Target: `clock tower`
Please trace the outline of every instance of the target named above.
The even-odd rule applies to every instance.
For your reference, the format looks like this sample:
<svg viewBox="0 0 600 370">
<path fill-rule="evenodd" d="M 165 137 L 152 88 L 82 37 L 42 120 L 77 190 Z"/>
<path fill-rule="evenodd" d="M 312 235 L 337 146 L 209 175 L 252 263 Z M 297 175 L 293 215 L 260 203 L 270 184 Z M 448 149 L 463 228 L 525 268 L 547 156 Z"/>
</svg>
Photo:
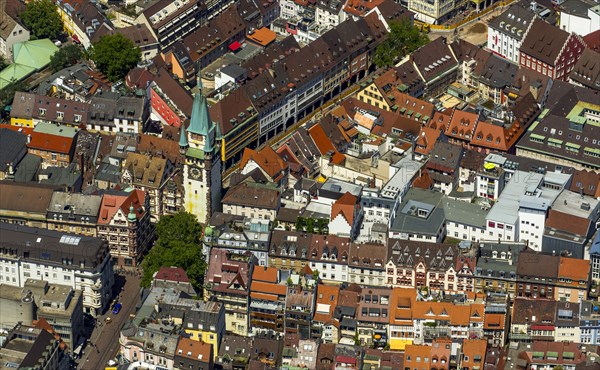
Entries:
<svg viewBox="0 0 600 370">
<path fill-rule="evenodd" d="M 185 130 L 182 124 L 179 144 L 181 152 L 185 157 L 185 162 L 183 172 L 184 198 L 184 210 L 197 216 L 199 222 L 203 224 L 207 223 L 213 212 L 220 210 L 221 202 L 221 192 L 222 188 L 220 147 L 222 138 L 218 123 L 212 121 L 209 114 L 207 102 L 202 93 L 202 86 L 198 78 L 199 92 L 195 94 L 189 126 Z"/>
</svg>

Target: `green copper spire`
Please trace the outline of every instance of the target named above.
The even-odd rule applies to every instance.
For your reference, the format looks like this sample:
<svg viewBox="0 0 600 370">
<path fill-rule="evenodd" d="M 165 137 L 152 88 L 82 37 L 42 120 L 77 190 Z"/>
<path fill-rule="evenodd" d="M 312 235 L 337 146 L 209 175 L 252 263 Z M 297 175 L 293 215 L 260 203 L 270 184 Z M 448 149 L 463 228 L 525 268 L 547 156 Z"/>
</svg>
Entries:
<svg viewBox="0 0 600 370">
<path fill-rule="evenodd" d="M 220 125 L 218 122 L 215 124 L 216 136 L 216 141 L 219 142 L 222 140 L 222 134 L 220 129 Z"/>
<path fill-rule="evenodd" d="M 129 222 L 136 222 L 137 220 L 137 218 L 134 209 L 133 204 L 131 204 L 129 209 L 129 213 L 127 217 Z"/>
<path fill-rule="evenodd" d="M 187 128 L 187 132 L 188 132 L 204 136 L 208 136 L 210 127 L 212 126 L 212 122 L 209 115 L 208 106 L 207 102 L 202 92 L 202 85 L 199 76 L 197 86 L 198 84 L 199 91 L 195 94 L 193 104 L 190 123 L 189 127 Z"/>
<path fill-rule="evenodd" d="M 179 143 L 180 149 L 184 149 L 188 147 L 189 145 L 187 139 L 187 135 L 185 131 L 185 125 L 183 122 L 180 127 L 180 136 Z"/>
</svg>

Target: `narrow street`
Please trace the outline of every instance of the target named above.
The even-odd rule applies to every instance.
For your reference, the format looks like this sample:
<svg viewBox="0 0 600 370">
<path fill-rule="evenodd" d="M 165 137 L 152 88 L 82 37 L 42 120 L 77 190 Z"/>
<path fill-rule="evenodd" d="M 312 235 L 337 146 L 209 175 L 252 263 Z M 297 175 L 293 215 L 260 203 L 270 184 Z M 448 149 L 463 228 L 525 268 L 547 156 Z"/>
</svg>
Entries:
<svg viewBox="0 0 600 370">
<path fill-rule="evenodd" d="M 116 315 L 112 314 L 112 307 L 103 315 L 97 319 L 97 323 L 85 349 L 85 353 L 79 361 L 78 369 L 87 370 L 95 370 L 102 369 L 107 365 L 108 361 L 115 358 L 119 350 L 119 336 L 120 330 L 128 319 L 131 313 L 135 313 L 135 308 L 140 299 L 140 278 L 136 275 L 121 274 L 115 276 L 115 290 L 119 291 L 120 300 L 119 301 L 122 305 L 121 311 Z M 110 322 L 105 321 L 107 317 L 110 317 Z"/>
</svg>

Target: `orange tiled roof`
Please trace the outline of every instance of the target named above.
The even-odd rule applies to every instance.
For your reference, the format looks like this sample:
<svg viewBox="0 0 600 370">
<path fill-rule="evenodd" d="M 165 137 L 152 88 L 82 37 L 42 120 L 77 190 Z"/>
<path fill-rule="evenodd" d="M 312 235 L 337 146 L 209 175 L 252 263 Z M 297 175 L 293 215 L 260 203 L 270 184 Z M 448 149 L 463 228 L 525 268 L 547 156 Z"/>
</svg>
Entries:
<svg viewBox="0 0 600 370">
<path fill-rule="evenodd" d="M 428 155 L 433 148 L 435 144 L 441 133 L 439 129 L 430 128 L 432 127 L 422 126 L 416 144 L 415 152 L 424 155 Z"/>
<path fill-rule="evenodd" d="M 349 0 L 344 7 L 344 11 L 353 15 L 359 16 L 363 16 L 371 10 L 381 4 L 384 0 L 373 0 L 369 1 L 363 0 Z"/>
<path fill-rule="evenodd" d="M 144 200 L 144 192 L 140 190 L 134 190 L 126 196 L 124 195 L 119 195 L 105 194 L 102 199 L 99 213 L 98 224 L 109 224 L 119 208 L 126 217 L 129 213 L 131 205 L 134 207 L 134 212 L 138 220 L 143 216 L 144 212 L 143 206 Z"/>
<path fill-rule="evenodd" d="M 259 166 L 272 178 L 277 182 L 278 175 L 287 168 L 287 166 L 283 159 L 268 145 L 258 151 L 249 148 L 245 148 L 240 165 L 240 169 L 244 168 L 251 159 Z"/>
<path fill-rule="evenodd" d="M 276 40 L 277 34 L 273 31 L 266 27 L 262 27 L 262 28 L 255 30 L 253 34 L 249 34 L 245 37 L 250 40 L 264 47 Z"/>
<path fill-rule="evenodd" d="M 332 210 L 331 219 L 335 219 L 340 213 L 345 218 L 348 224 L 352 225 L 354 221 L 354 216 L 357 199 L 355 196 L 348 192 L 347 191 L 344 195 L 334 202 L 332 206 Z"/>
<path fill-rule="evenodd" d="M 185 337 L 180 337 L 176 352 L 179 356 L 189 358 L 195 361 L 199 359 L 204 360 L 207 362 L 210 360 L 211 354 L 211 344 L 200 341 L 193 340 Z"/>
<path fill-rule="evenodd" d="M 504 329 L 505 325 L 505 316 L 504 314 L 494 313 L 489 313 L 485 315 L 484 324 L 484 329 L 495 329 L 500 330 Z"/>
<path fill-rule="evenodd" d="M 253 293 L 261 293 L 272 294 L 285 295 L 287 291 L 286 285 L 280 284 L 270 283 L 258 281 L 253 281 L 251 285 L 251 289 Z"/>
<path fill-rule="evenodd" d="M 278 283 L 278 269 L 274 267 L 257 266 L 253 271 L 252 278 L 253 281 L 260 281 L 272 283 Z"/>
<path fill-rule="evenodd" d="M 400 288 L 397 287 L 392 289 L 390 300 L 390 324 L 395 325 L 412 325 L 413 315 L 412 309 L 414 306 L 416 299 L 416 292 L 414 289 Z"/>
<path fill-rule="evenodd" d="M 585 220 L 575 215 L 569 214 L 554 210 L 550 209 L 547 217 L 545 226 L 551 228 L 559 230 L 564 231 L 577 235 L 586 235 L 588 231 L 589 225 L 588 220 Z"/>
<path fill-rule="evenodd" d="M 320 124 L 321 123 L 317 123 L 308 130 L 311 137 L 320 151 L 321 155 L 323 155 L 331 151 L 336 151 L 335 147 L 329 138 Z"/>
<path fill-rule="evenodd" d="M 429 121 L 429 127 L 440 130 L 445 131 L 446 128 L 449 124 L 451 119 L 451 115 L 446 111 L 444 112 L 435 112 L 433 116 L 432 120 Z"/>
<path fill-rule="evenodd" d="M 452 137 L 459 139 L 464 140 L 470 141 L 473 136 L 478 123 L 479 116 L 475 113 L 467 112 L 456 109 L 454 109 L 451 118 L 450 122 L 445 131 L 446 135 Z"/>
<path fill-rule="evenodd" d="M 56 153 L 69 154 L 73 143 L 73 138 L 66 137 L 43 133 L 33 132 L 31 135 L 31 141 L 27 144 L 28 148 L 32 148 L 45 151 Z"/>
<path fill-rule="evenodd" d="M 586 260 L 566 257 L 561 256 L 559 266 L 558 272 L 559 278 L 564 278 L 574 280 L 572 282 L 587 281 L 589 273 L 590 267 L 590 261 Z"/>
</svg>

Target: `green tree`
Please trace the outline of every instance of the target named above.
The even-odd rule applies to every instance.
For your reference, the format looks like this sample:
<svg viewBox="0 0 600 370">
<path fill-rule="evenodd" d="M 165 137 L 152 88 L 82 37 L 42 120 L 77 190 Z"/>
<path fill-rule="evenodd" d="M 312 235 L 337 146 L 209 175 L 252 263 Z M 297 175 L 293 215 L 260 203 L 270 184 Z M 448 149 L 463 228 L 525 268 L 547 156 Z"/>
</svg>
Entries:
<svg viewBox="0 0 600 370">
<path fill-rule="evenodd" d="M 296 231 L 304 231 L 304 229 L 306 226 L 306 220 L 302 217 L 298 217 L 296 221 L 295 228 L 296 226 Z"/>
<path fill-rule="evenodd" d="M 93 60 L 97 67 L 110 81 L 115 82 L 123 78 L 141 59 L 141 53 L 139 48 L 135 46 L 132 42 L 121 34 L 118 33 L 113 35 L 107 35 L 103 36 L 88 50 L 90 58 Z"/>
<path fill-rule="evenodd" d="M 0 71 L 4 69 L 8 66 L 8 64 L 4 57 L 2 56 L 0 56 Z"/>
<path fill-rule="evenodd" d="M 315 219 L 311 217 L 312 218 L 307 218 L 306 223 L 306 231 L 309 233 L 314 233 L 315 225 Z"/>
<path fill-rule="evenodd" d="M 402 58 L 422 46 L 427 44 L 429 40 L 428 36 L 420 31 L 409 21 L 401 22 L 390 22 L 390 31 L 384 41 L 377 47 L 374 59 L 375 64 L 379 67 L 389 67 L 395 64 Z"/>
<path fill-rule="evenodd" d="M 154 273 L 164 266 L 174 266 L 179 267 L 185 270 L 191 283 L 196 289 L 201 290 L 207 265 L 202 250 L 201 242 L 202 228 L 194 215 L 184 212 L 180 212 L 174 215 L 162 217 L 156 225 L 156 235 L 158 239 L 144 260 L 142 265 L 143 271 L 142 286 L 150 287 Z"/>
<path fill-rule="evenodd" d="M 83 59 L 83 52 L 80 46 L 74 44 L 70 44 L 65 46 L 56 52 L 51 58 L 49 65 L 53 72 L 57 72 L 65 67 L 73 65 L 79 62 Z"/>
<path fill-rule="evenodd" d="M 12 104 L 13 99 L 16 92 L 21 91 L 26 91 L 27 87 L 25 83 L 21 81 L 17 81 L 13 80 L 13 81 L 6 85 L 0 84 L 0 109 L 4 109 L 5 106 Z"/>
<path fill-rule="evenodd" d="M 317 229 L 318 233 L 323 234 L 327 233 L 328 229 L 328 220 L 323 218 L 319 218 L 317 221 Z"/>
<path fill-rule="evenodd" d="M 62 32 L 63 28 L 63 24 L 57 7 L 52 0 L 34 0 L 29 2 L 28 2 L 25 10 L 22 14 L 21 17 L 25 25 L 30 31 L 32 38 L 37 39 L 47 38 L 54 39 L 58 37 Z"/>
</svg>

